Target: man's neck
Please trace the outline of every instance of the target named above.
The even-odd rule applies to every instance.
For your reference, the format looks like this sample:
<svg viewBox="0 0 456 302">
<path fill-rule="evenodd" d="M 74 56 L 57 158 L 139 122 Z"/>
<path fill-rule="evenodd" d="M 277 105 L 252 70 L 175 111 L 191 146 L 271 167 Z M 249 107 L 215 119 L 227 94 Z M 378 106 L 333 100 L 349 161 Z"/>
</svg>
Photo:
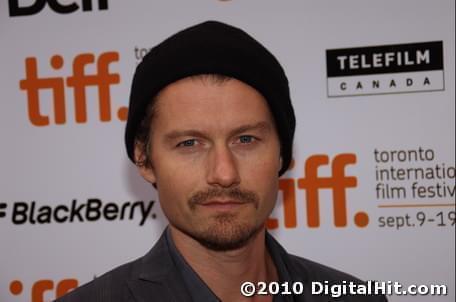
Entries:
<svg viewBox="0 0 456 302">
<path fill-rule="evenodd" d="M 171 234 L 176 247 L 186 261 L 214 293 L 223 301 L 272 301 L 271 296 L 257 296 L 256 299 L 242 297 L 240 291 L 241 284 L 246 281 L 256 282 L 261 281 L 269 282 L 278 280 L 278 275 L 273 261 L 266 247 L 265 240 L 265 228 L 261 229 L 245 246 L 239 249 L 230 251 L 215 251 L 208 249 L 192 238 L 170 225 Z"/>
</svg>

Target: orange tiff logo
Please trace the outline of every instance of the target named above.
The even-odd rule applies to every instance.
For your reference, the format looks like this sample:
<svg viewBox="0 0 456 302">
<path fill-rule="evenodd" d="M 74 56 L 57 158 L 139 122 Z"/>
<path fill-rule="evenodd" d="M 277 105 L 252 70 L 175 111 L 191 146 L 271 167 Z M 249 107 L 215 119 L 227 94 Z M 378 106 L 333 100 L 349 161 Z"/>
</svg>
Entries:
<svg viewBox="0 0 456 302">
<path fill-rule="evenodd" d="M 282 193 L 283 198 L 284 220 L 284 224 L 285 228 L 297 228 L 296 194 L 297 188 L 305 190 L 307 226 L 314 228 L 320 227 L 320 206 L 319 189 L 328 189 L 332 190 L 333 219 L 335 227 L 347 227 L 347 204 L 346 189 L 357 187 L 357 178 L 353 176 L 349 176 L 345 175 L 345 167 L 356 163 L 356 154 L 346 154 L 339 154 L 334 157 L 331 163 L 331 176 L 327 177 L 318 176 L 318 170 L 320 166 L 324 166 L 330 163 L 328 155 L 315 155 L 311 156 L 306 160 L 304 170 L 304 177 L 299 179 L 289 178 L 279 179 L 279 189 Z M 357 212 L 354 216 L 354 222 L 356 226 L 361 227 L 367 226 L 369 222 L 369 218 L 366 212 Z M 270 229 L 278 228 L 279 224 L 277 218 L 269 218 L 266 226 Z"/>
<path fill-rule="evenodd" d="M 55 282 L 48 279 L 38 280 L 39 281 L 34 282 L 31 288 L 31 302 L 45 302 L 45 294 L 51 294 L 51 299 L 55 299 L 60 297 L 79 286 L 78 285 L 78 280 L 74 279 L 66 279 Z M 20 280 L 15 280 L 10 283 L 9 289 L 11 293 L 16 296 L 23 294 L 23 284 Z"/>
<path fill-rule="evenodd" d="M 72 66 L 72 75 L 68 77 L 44 77 L 39 75 L 38 70 L 37 57 L 29 57 L 25 59 L 25 78 L 19 81 L 20 89 L 27 93 L 27 100 L 28 116 L 31 123 L 36 126 L 46 126 L 50 124 L 49 115 L 42 113 L 41 106 L 44 101 L 51 102 L 54 113 L 54 120 L 55 124 L 65 124 L 67 120 L 67 104 L 65 96 L 65 87 L 71 88 L 73 93 L 75 121 L 78 123 L 87 123 L 87 104 L 86 89 L 89 87 L 96 87 L 98 92 L 99 114 L 99 120 L 104 122 L 111 121 L 111 94 L 110 90 L 111 86 L 120 82 L 120 78 L 119 74 L 110 72 L 109 68 L 112 63 L 119 61 L 119 54 L 116 52 L 104 52 L 97 59 L 94 54 L 88 53 L 79 54 L 74 58 Z M 61 69 L 64 65 L 64 58 L 59 55 L 55 55 L 50 58 L 50 66 L 55 70 Z M 50 90 L 52 95 L 52 100 L 40 100 L 40 92 L 44 90 Z M 120 120 L 125 120 L 127 116 L 127 107 L 121 107 L 118 111 L 118 116 Z M 94 64 L 95 72 L 91 74 L 86 74 L 86 69 L 90 64 Z"/>
</svg>

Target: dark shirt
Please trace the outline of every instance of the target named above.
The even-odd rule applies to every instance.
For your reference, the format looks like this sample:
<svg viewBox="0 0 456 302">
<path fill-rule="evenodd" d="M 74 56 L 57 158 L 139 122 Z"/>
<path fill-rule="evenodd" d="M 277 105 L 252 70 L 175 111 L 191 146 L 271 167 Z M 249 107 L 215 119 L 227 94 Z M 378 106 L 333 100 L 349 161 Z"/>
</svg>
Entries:
<svg viewBox="0 0 456 302">
<path fill-rule="evenodd" d="M 169 227 L 166 232 L 166 239 L 171 257 L 177 269 L 181 274 L 188 291 L 190 293 L 192 301 L 217 302 L 221 301 L 204 282 L 185 260 L 174 244 Z M 291 278 L 279 251 L 273 243 L 271 236 L 266 232 L 266 246 L 277 270 L 279 278 L 279 283 L 287 281 L 291 282 Z M 293 300 L 292 295 L 279 295 L 281 294 L 273 296 L 273 302 L 292 302 Z"/>
</svg>

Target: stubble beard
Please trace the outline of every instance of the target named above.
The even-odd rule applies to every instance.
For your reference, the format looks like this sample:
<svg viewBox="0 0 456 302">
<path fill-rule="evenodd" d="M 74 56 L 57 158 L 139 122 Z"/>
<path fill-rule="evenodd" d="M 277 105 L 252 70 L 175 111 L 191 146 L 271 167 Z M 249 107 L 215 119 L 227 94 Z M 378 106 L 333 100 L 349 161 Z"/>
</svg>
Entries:
<svg viewBox="0 0 456 302">
<path fill-rule="evenodd" d="M 200 225 L 193 225 L 193 229 L 176 226 L 179 230 L 195 240 L 208 249 L 215 251 L 230 251 L 239 249 L 247 245 L 264 227 L 264 222 L 259 222 L 254 219 L 251 221 L 242 221 L 239 213 L 219 213 L 209 218 L 205 221 L 197 222 Z M 255 192 L 243 190 L 236 188 L 227 189 L 219 188 L 212 188 L 205 191 L 201 191 L 194 194 L 189 198 L 188 203 L 190 208 L 194 213 L 198 210 L 198 206 L 213 198 L 220 197 L 227 197 L 246 204 L 241 207 L 254 207 L 254 211 L 258 210 L 259 198 Z"/>
</svg>

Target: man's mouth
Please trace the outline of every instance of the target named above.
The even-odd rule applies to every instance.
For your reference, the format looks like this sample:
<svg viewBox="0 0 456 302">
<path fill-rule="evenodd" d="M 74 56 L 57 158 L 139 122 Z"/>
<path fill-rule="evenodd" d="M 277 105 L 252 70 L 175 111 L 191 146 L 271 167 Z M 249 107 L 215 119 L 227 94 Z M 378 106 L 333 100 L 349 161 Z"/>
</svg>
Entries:
<svg viewBox="0 0 456 302">
<path fill-rule="evenodd" d="M 239 200 L 230 199 L 226 200 L 217 199 L 213 199 L 197 204 L 200 206 L 204 208 L 213 210 L 222 211 L 228 211 L 237 209 L 244 205 L 248 204 L 248 202 L 239 201 Z"/>
</svg>

